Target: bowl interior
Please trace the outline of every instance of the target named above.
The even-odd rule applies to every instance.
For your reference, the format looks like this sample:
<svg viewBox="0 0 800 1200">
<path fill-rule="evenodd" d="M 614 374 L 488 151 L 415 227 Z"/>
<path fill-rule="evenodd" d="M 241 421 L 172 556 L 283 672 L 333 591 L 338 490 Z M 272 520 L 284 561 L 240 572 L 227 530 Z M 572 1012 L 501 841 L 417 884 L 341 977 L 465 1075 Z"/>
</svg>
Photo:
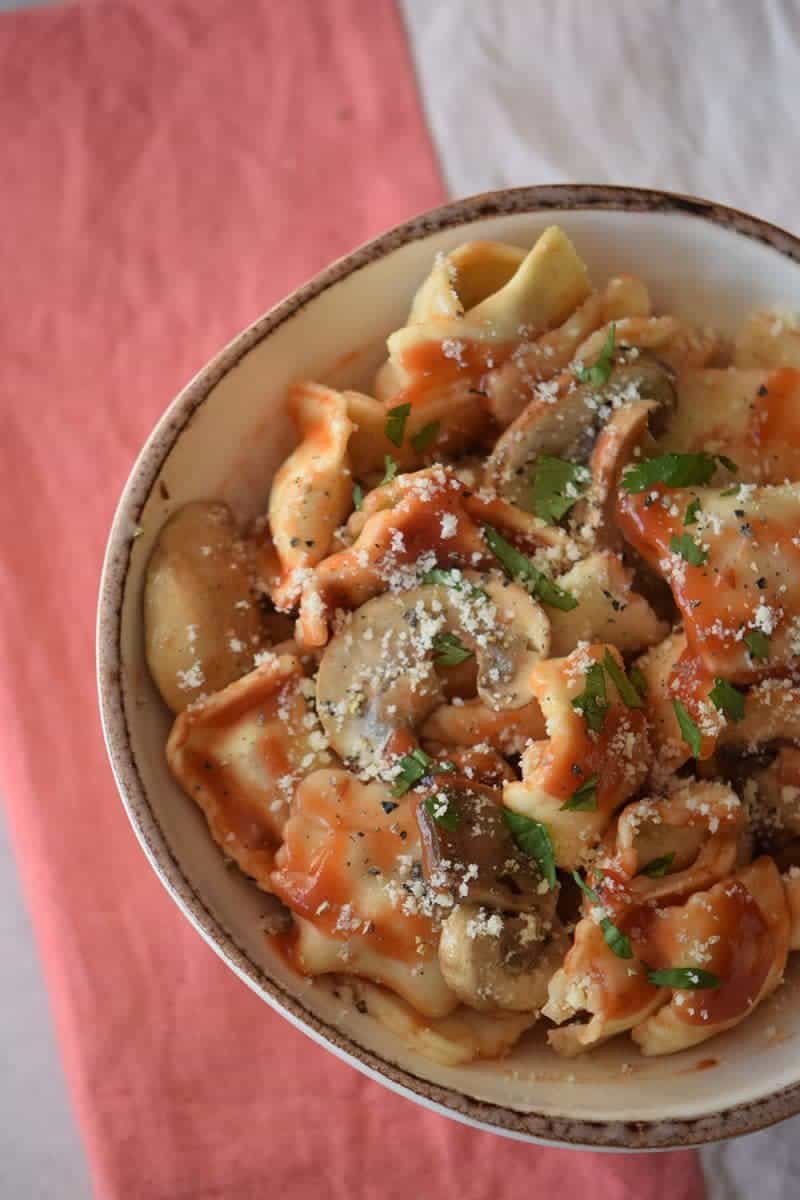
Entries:
<svg viewBox="0 0 800 1200">
<path fill-rule="evenodd" d="M 498 1107 L 489 1121 L 521 1132 L 537 1130 L 512 1114 L 531 1113 L 557 1119 L 552 1136 L 570 1140 L 630 1144 L 609 1122 L 651 1123 L 643 1141 L 654 1145 L 665 1140 L 663 1123 L 706 1116 L 763 1098 L 800 1081 L 796 1036 L 800 1026 L 800 973 L 791 967 L 784 987 L 736 1031 L 676 1056 L 647 1061 L 625 1037 L 581 1059 L 563 1061 L 547 1048 L 541 1031 L 532 1031 L 508 1060 L 447 1069 L 420 1057 L 385 1029 L 345 1005 L 328 989 L 297 978 L 267 943 L 260 922 L 269 901 L 249 882 L 225 866 L 198 810 L 170 778 L 163 755 L 170 719 L 149 678 L 144 661 L 141 609 L 144 568 L 160 526 L 177 507 L 194 498 L 223 497 L 243 519 L 264 511 L 272 473 L 296 440 L 283 408 L 287 384 L 299 377 L 324 378 L 339 385 L 369 387 L 372 372 L 383 356 L 385 335 L 403 323 L 412 295 L 436 255 L 471 237 L 492 238 L 530 246 L 543 228 L 557 220 L 572 237 L 598 284 L 611 274 L 630 272 L 642 276 L 651 288 L 657 308 L 730 330 L 754 307 L 775 304 L 800 310 L 800 268 L 786 255 L 756 239 L 682 211 L 608 211 L 592 208 L 554 212 L 515 212 L 429 230 L 333 281 L 270 330 L 268 317 L 248 339 L 254 343 L 240 358 L 241 345 L 205 370 L 167 412 L 141 456 L 119 509 L 109 558 L 125 576 L 119 649 L 125 723 L 109 729 L 112 754 L 129 811 L 156 868 L 197 925 L 248 982 L 319 1038 L 365 1060 L 417 1093 L 430 1081 L 437 1099 L 476 1116 L 470 1098 Z M 605 1134 L 595 1137 L 587 1126 L 560 1126 L 560 1120 L 605 1123 Z M 113 683 L 101 681 L 101 690 L 118 692 Z M 726 1132 L 724 1118 L 709 1136 Z M 142 532 L 130 544 L 135 521 Z M 116 650 L 106 645 L 106 662 Z"/>
</svg>

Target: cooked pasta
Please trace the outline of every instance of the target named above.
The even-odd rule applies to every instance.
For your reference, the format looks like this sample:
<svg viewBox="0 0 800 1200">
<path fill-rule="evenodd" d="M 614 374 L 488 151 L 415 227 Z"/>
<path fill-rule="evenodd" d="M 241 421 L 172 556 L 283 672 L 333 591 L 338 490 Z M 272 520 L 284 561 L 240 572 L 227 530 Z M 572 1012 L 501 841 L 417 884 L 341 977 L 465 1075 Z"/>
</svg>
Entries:
<svg viewBox="0 0 800 1200">
<path fill-rule="evenodd" d="M 554 226 L 529 248 L 474 240 L 436 257 L 370 389 L 340 392 L 320 382 L 299 383 L 288 396 L 299 444 L 276 473 L 266 516 L 243 530 L 219 500 L 188 505 L 165 525 L 149 565 L 144 596 L 147 656 L 153 680 L 175 717 L 166 759 L 227 858 L 286 907 L 281 952 L 299 973 L 330 984 L 422 1054 L 449 1065 L 505 1054 L 538 1021 L 555 1053 L 572 1057 L 612 1038 L 629 1037 L 644 1056 L 680 1052 L 740 1023 L 780 985 L 789 951 L 800 948 L 800 343 L 790 316 L 756 312 L 732 339 L 654 309 L 646 282 L 623 274 L 594 287 L 574 245 Z"/>
</svg>

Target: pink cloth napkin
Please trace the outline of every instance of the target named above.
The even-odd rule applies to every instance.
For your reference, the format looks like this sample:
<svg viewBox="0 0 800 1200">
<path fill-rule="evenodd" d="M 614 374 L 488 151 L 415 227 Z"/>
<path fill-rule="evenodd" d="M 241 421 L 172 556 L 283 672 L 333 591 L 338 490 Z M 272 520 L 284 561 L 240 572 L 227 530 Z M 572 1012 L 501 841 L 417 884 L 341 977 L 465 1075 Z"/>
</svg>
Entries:
<svg viewBox="0 0 800 1200">
<path fill-rule="evenodd" d="M 275 1015 L 229 973 L 173 907 L 148 866 L 127 824 L 107 766 L 97 723 L 93 663 L 93 625 L 99 567 L 113 508 L 135 454 L 165 404 L 192 372 L 236 331 L 329 260 L 379 230 L 442 200 L 442 185 L 421 114 L 401 24 L 390 0 L 129 0 L 0 17 L 0 133 L 5 187 L 0 236 L 0 342 L 3 360 L 0 631 L 4 662 L 0 680 L 2 780 L 12 835 L 44 965 L 72 1096 L 100 1197 L 177 1199 L 183 1197 L 475 1198 L 589 1193 L 595 1200 L 698 1200 L 703 1190 L 695 1155 L 616 1157 L 539 1149 L 474 1132 L 395 1097 L 328 1055 Z"/>
</svg>

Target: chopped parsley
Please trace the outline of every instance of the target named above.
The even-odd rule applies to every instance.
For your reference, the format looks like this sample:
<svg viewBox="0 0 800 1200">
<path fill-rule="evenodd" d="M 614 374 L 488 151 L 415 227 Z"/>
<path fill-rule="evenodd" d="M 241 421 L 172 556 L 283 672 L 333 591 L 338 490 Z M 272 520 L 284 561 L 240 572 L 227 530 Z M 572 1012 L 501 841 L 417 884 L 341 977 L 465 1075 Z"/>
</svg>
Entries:
<svg viewBox="0 0 800 1200">
<path fill-rule="evenodd" d="M 665 876 L 669 871 L 675 857 L 675 852 L 670 852 L 667 854 L 656 858 L 652 860 L 642 869 L 641 873 L 651 878 L 660 878 Z"/>
<path fill-rule="evenodd" d="M 455 770 L 453 764 L 446 762 L 436 761 L 419 748 L 415 748 L 408 754 L 401 757 L 400 762 L 401 771 L 395 778 L 392 790 L 393 796 L 399 797 L 405 794 L 426 776 Z"/>
<path fill-rule="evenodd" d="M 648 691 L 647 681 L 645 675 L 638 666 L 634 665 L 628 669 L 628 677 L 641 697 L 646 696 Z"/>
<path fill-rule="evenodd" d="M 699 728 L 689 714 L 683 703 L 678 699 L 673 699 L 672 706 L 684 741 L 691 751 L 693 757 L 697 758 L 700 754 L 701 742 L 701 734 Z"/>
<path fill-rule="evenodd" d="M 504 808 L 503 813 L 505 821 L 515 843 L 522 851 L 538 863 L 544 878 L 552 891 L 556 886 L 556 870 L 554 849 L 550 835 L 545 825 L 523 814 Z"/>
<path fill-rule="evenodd" d="M 459 814 L 452 797 L 445 791 L 432 796 L 425 797 L 424 807 L 435 822 L 450 832 L 457 830 L 459 825 Z"/>
<path fill-rule="evenodd" d="M 605 676 L 602 665 L 595 661 L 588 669 L 585 675 L 585 683 L 583 692 L 572 700 L 572 706 L 581 713 L 586 724 L 591 731 L 598 732 L 602 729 L 609 707 L 607 698 Z"/>
<path fill-rule="evenodd" d="M 587 383 L 593 386 L 604 386 L 608 381 L 614 366 L 615 341 L 616 329 L 615 324 L 611 323 L 606 339 L 598 357 L 592 366 L 579 368 L 576 372 L 577 378 L 583 383 Z"/>
<path fill-rule="evenodd" d="M 643 699 L 633 680 L 633 671 L 629 676 L 625 671 L 608 649 L 606 649 L 603 660 L 603 666 L 614 684 L 624 704 L 630 708 L 641 708 L 643 704 Z"/>
<path fill-rule="evenodd" d="M 633 952 L 629 938 L 612 922 L 607 915 L 600 919 L 599 924 L 604 936 L 606 943 L 615 955 L 624 959 L 633 959 Z M 603 903 L 595 891 L 586 883 L 577 870 L 574 870 L 571 875 L 581 890 L 590 900 L 593 906 L 605 911 Z"/>
<path fill-rule="evenodd" d="M 684 516 L 683 523 L 684 527 L 695 524 L 700 510 L 700 501 L 698 497 L 694 497 L 689 503 Z"/>
<path fill-rule="evenodd" d="M 748 630 L 744 636 L 744 641 L 753 660 L 756 661 L 765 661 L 769 659 L 770 649 L 769 638 L 762 632 L 758 630 Z"/>
<path fill-rule="evenodd" d="M 597 811 L 597 798 L 596 789 L 598 780 L 596 775 L 586 780 L 581 786 L 577 788 L 566 802 L 561 805 L 561 811 Z"/>
<path fill-rule="evenodd" d="M 437 420 L 427 424 L 416 433 L 411 436 L 410 440 L 414 449 L 418 453 L 422 453 L 433 445 L 437 439 L 440 431 L 440 422 Z"/>
<path fill-rule="evenodd" d="M 410 402 L 396 406 L 389 410 L 385 424 L 384 432 L 387 438 L 398 448 L 402 446 L 406 423 L 411 410 Z"/>
<path fill-rule="evenodd" d="M 474 585 L 464 577 L 461 571 L 456 568 L 447 569 L 438 567 L 433 567 L 422 576 L 422 583 L 426 585 L 438 585 L 448 587 L 457 591 L 466 591 L 474 598 L 488 599 L 488 594 L 482 589 Z"/>
<path fill-rule="evenodd" d="M 669 545 L 671 552 L 677 555 L 692 566 L 701 566 L 708 560 L 708 552 L 694 540 L 690 534 L 685 533 L 678 536 L 672 535 Z"/>
<path fill-rule="evenodd" d="M 725 456 L 713 455 L 706 452 L 690 453 L 671 452 L 664 455 L 643 461 L 626 471 L 621 480 L 621 487 L 630 494 L 641 493 L 658 484 L 671 488 L 680 488 L 690 486 L 701 486 L 710 482 L 718 462 L 733 471 L 737 470 L 736 464 Z"/>
<path fill-rule="evenodd" d="M 534 513 L 541 519 L 554 525 L 568 513 L 586 487 L 590 478 L 590 473 L 587 468 L 556 457 L 542 455 L 537 460 L 532 484 Z"/>
<path fill-rule="evenodd" d="M 493 527 L 486 525 L 484 529 L 484 536 L 490 549 L 510 577 L 523 585 L 531 595 L 546 605 L 562 611 L 570 611 L 576 607 L 578 603 L 574 596 L 558 586 L 552 579 L 536 568 L 529 558 L 520 552 Z"/>
<path fill-rule="evenodd" d="M 724 678 L 715 677 L 714 686 L 709 693 L 709 698 L 720 712 L 735 722 L 741 721 L 745 714 L 745 695 Z"/>
<path fill-rule="evenodd" d="M 352 494 L 352 500 L 354 508 L 357 512 L 361 509 L 363 501 L 363 495 L 364 495 L 362 487 L 357 483 L 353 485 Z"/>
<path fill-rule="evenodd" d="M 382 485 L 393 481 L 396 477 L 398 469 L 398 465 L 392 456 L 387 454 L 384 459 L 385 471 L 384 477 L 381 481 Z"/>
<path fill-rule="evenodd" d="M 473 651 L 464 645 L 456 634 L 445 632 L 435 637 L 433 641 L 434 661 L 440 666 L 456 666 L 473 657 Z"/>
<path fill-rule="evenodd" d="M 710 989 L 720 986 L 721 981 L 719 977 L 712 973 L 695 967 L 673 967 L 660 970 L 648 969 L 647 976 L 649 982 L 655 986 L 689 990 Z"/>
</svg>

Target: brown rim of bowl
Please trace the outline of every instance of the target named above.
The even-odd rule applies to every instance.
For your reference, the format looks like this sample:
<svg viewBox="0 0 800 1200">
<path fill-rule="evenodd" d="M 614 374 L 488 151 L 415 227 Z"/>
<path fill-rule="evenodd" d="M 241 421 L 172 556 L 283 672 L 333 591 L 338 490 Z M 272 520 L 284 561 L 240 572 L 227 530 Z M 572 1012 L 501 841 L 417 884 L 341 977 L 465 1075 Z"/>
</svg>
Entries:
<svg viewBox="0 0 800 1200">
<path fill-rule="evenodd" d="M 174 901 L 208 943 L 243 981 L 301 1030 L 359 1070 L 410 1099 L 422 1101 L 444 1115 L 508 1136 L 556 1144 L 630 1151 L 689 1147 L 760 1130 L 800 1112 L 800 1082 L 770 1096 L 702 1117 L 641 1122 L 602 1121 L 548 1117 L 481 1102 L 452 1089 L 435 1085 L 367 1051 L 335 1027 L 317 1018 L 261 971 L 206 907 L 181 870 L 152 811 L 133 757 L 124 707 L 120 651 L 121 616 L 132 542 L 131 535 L 167 456 L 194 413 L 224 375 L 254 347 L 326 289 L 405 244 L 475 220 L 521 213 L 590 210 L 672 213 L 698 218 L 759 241 L 800 264 L 800 240 L 782 229 L 743 212 L 696 197 L 657 190 L 589 184 L 558 184 L 499 190 L 452 202 L 401 224 L 337 260 L 238 335 L 194 377 L 169 406 L 140 453 L 121 496 L 112 525 L 100 582 L 97 631 L 97 664 L 100 713 L 111 766 L 126 812 L 148 859 Z"/>
</svg>

